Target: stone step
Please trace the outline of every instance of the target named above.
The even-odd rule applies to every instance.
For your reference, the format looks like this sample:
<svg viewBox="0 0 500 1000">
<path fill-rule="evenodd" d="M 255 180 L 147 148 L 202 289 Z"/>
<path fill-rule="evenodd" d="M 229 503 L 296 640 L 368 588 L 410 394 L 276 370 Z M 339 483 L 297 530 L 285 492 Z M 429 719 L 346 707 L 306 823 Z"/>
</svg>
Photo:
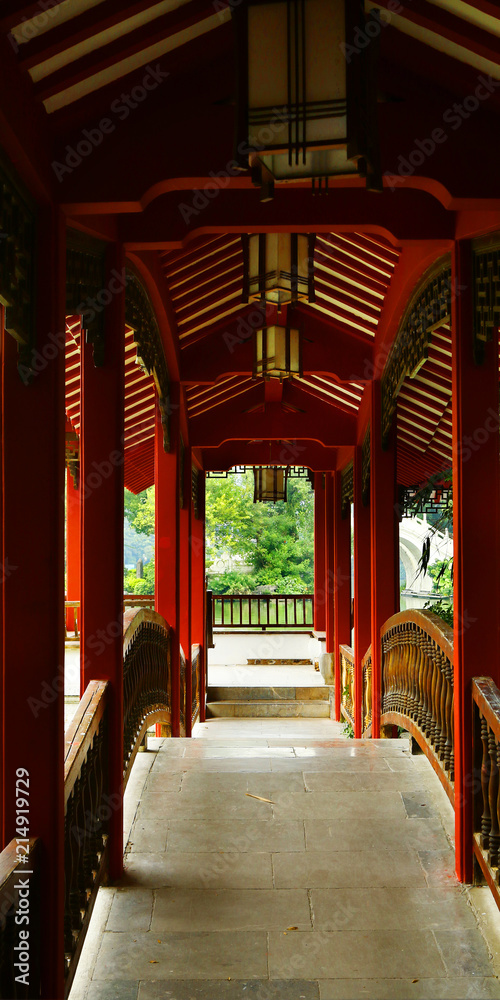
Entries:
<svg viewBox="0 0 500 1000">
<path fill-rule="evenodd" d="M 212 702 L 235 701 L 259 701 L 298 700 L 302 701 L 311 700 L 315 701 L 328 700 L 329 694 L 329 688 L 323 685 L 308 687 L 277 687 L 269 686 L 255 687 L 209 686 L 207 690 L 207 701 Z"/>
<path fill-rule="evenodd" d="M 253 718 L 257 717 L 272 718 L 330 718 L 330 705 L 328 700 L 303 700 L 293 699 L 272 701 L 263 699 L 259 701 L 213 701 L 207 703 L 207 718 L 214 718 Z"/>
</svg>

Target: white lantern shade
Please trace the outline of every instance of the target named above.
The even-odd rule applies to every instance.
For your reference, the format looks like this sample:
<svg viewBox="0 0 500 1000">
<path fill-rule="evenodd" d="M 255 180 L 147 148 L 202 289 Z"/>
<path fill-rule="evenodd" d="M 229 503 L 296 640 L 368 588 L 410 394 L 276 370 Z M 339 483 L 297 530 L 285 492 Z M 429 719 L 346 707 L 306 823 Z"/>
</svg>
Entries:
<svg viewBox="0 0 500 1000">
<path fill-rule="evenodd" d="M 275 378 L 281 381 L 285 378 L 301 374 L 300 341 L 299 329 L 271 326 L 255 332 L 255 351 L 254 374 L 266 378 Z"/>
<path fill-rule="evenodd" d="M 248 296 L 250 300 L 264 299 L 269 302 L 280 306 L 289 302 L 308 298 L 310 279 L 309 273 L 308 234 L 274 233 L 266 234 L 250 234 L 248 242 Z"/>
<path fill-rule="evenodd" d="M 287 485 L 288 469 L 276 467 L 254 467 L 254 502 L 271 502 L 286 501 L 287 497 Z"/>
<path fill-rule="evenodd" d="M 328 176 L 332 174 L 357 172 L 357 161 L 347 159 L 347 95 L 346 60 L 342 46 L 346 37 L 345 0 L 307 0 L 303 3 L 292 4 L 279 0 L 273 3 L 248 3 L 248 128 L 249 144 L 260 151 L 260 157 L 275 178 Z"/>
</svg>

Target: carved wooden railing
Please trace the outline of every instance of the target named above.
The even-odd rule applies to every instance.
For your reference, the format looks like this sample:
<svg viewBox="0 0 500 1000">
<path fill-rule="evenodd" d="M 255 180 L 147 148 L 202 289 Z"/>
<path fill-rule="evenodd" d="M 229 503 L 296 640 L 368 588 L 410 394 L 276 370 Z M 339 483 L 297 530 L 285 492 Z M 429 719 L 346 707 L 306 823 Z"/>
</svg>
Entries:
<svg viewBox="0 0 500 1000">
<path fill-rule="evenodd" d="M 108 865 L 107 841 L 108 837 L 108 822 L 113 809 L 113 798 L 109 793 L 107 762 L 108 758 L 107 709 L 107 681 L 91 681 L 81 700 L 76 713 L 65 735 L 65 906 L 64 927 L 66 996 L 70 989 L 99 887 L 105 878 Z"/>
<path fill-rule="evenodd" d="M 123 673 L 124 723 L 124 779 L 126 784 L 136 754 L 148 728 L 155 722 L 171 724 L 171 668 L 170 629 L 164 618 L 156 612 L 142 608 L 127 622 L 131 615 L 130 609 L 125 616 L 123 648 L 124 662 Z"/>
<path fill-rule="evenodd" d="M 193 644 L 191 652 L 192 686 L 192 695 L 191 718 L 192 726 L 200 719 L 201 697 L 201 673 L 203 661 L 202 654 L 202 646 L 198 644 Z"/>
<path fill-rule="evenodd" d="M 261 594 L 251 595 L 212 595 L 212 627 L 231 628 L 258 628 L 265 629 L 271 627 L 293 629 L 314 628 L 314 595 L 309 594 L 291 595 L 276 594 L 268 595 Z"/>
<path fill-rule="evenodd" d="M 24 843 L 21 850 L 17 840 L 12 840 L 0 854 L 0 997 L 17 1000 L 40 996 L 40 842 L 34 838 Z M 21 947 L 27 942 L 28 946 L 25 950 Z M 29 916 L 29 923 L 24 919 Z"/>
<path fill-rule="evenodd" d="M 487 677 L 473 678 L 472 691 L 474 713 L 473 722 L 473 778 L 472 783 L 473 805 L 473 847 L 476 860 L 496 900 L 500 907 L 500 797 L 499 778 L 500 756 L 500 692 L 493 680 Z"/>
<path fill-rule="evenodd" d="M 452 802 L 454 801 L 453 783 L 454 775 L 453 726 L 453 632 L 435 613 L 410 610 L 396 614 L 386 622 L 381 631 L 382 657 L 382 706 L 381 725 L 400 725 L 415 738 L 433 766 Z"/>
<path fill-rule="evenodd" d="M 372 711 L 372 706 L 373 702 L 372 695 L 372 654 L 370 645 L 362 661 L 363 702 L 362 707 L 362 729 L 363 735 L 371 735 Z"/>
<path fill-rule="evenodd" d="M 354 652 L 351 647 L 344 645 L 339 646 L 340 654 L 341 678 L 341 712 L 344 718 L 354 727 Z"/>
</svg>

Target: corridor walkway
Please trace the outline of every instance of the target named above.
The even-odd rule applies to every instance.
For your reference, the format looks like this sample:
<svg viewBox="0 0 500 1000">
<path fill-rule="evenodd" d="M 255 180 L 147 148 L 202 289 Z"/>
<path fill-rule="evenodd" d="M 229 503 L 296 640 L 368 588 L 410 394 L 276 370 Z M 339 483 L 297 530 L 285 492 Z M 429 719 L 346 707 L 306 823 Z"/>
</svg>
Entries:
<svg viewBox="0 0 500 1000">
<path fill-rule="evenodd" d="M 121 886 L 101 890 L 70 1000 L 360 1000 L 364 998 L 500 998 L 498 913 L 486 889 L 463 890 L 455 880 L 451 845 L 452 810 L 424 756 L 409 756 L 407 741 L 352 741 L 341 737 L 341 727 L 327 720 L 258 720 L 215 720 L 196 727 L 198 739 L 150 741 L 159 751 L 139 754 L 127 792 L 127 826 L 130 830 L 125 875 Z"/>
</svg>

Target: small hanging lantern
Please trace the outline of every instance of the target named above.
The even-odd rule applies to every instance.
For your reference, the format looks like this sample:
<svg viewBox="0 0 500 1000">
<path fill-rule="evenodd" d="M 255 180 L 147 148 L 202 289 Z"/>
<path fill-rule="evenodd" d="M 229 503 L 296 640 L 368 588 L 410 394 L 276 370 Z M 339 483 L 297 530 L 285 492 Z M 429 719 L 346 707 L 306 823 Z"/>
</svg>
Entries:
<svg viewBox="0 0 500 1000">
<path fill-rule="evenodd" d="M 254 337 L 254 364 L 253 375 L 262 377 L 266 380 L 273 378 L 283 381 L 283 379 L 301 375 L 300 333 L 298 329 L 291 329 L 279 326 L 272 326 L 255 331 Z"/>
<path fill-rule="evenodd" d="M 313 270 L 314 237 L 307 234 L 279 233 L 267 233 L 242 236 L 244 263 L 244 284 L 243 295 L 244 301 L 257 300 L 274 304 L 280 310 L 282 305 L 303 300 L 314 301 Z"/>
<path fill-rule="evenodd" d="M 327 183 L 329 177 L 359 174 L 367 177 L 367 188 L 382 190 L 377 131 L 377 95 L 374 34 L 380 34 L 379 12 L 365 14 L 360 0 L 275 0 L 244 0 L 231 6 L 235 28 L 238 75 L 238 95 L 236 156 L 242 169 L 252 168 L 256 181 L 259 174 L 263 200 L 271 198 L 273 182 L 312 178 L 313 190 L 316 180 L 320 191 L 323 179 Z M 370 44 L 356 45 L 359 35 L 370 38 Z"/>
<path fill-rule="evenodd" d="M 287 497 L 287 490 L 288 468 L 272 467 L 254 467 L 254 502 L 271 502 L 286 501 Z"/>
</svg>

